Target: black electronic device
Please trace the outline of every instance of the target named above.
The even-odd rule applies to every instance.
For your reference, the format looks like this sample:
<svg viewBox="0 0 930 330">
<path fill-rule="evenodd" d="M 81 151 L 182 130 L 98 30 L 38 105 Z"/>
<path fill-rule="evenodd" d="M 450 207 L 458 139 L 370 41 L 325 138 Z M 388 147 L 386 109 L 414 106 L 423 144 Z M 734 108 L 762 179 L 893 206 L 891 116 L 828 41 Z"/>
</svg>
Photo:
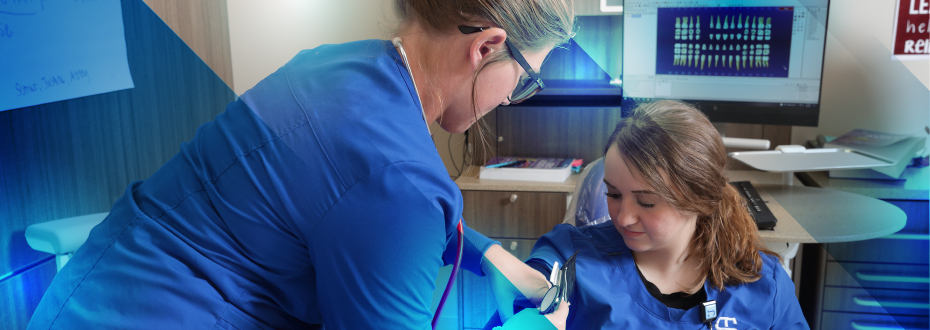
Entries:
<svg viewBox="0 0 930 330">
<path fill-rule="evenodd" d="M 773 229 L 778 221 L 749 181 L 739 181 L 737 182 L 730 182 L 743 198 L 746 201 L 749 213 L 753 218 L 757 225 L 758 229 L 762 230 Z"/>
</svg>

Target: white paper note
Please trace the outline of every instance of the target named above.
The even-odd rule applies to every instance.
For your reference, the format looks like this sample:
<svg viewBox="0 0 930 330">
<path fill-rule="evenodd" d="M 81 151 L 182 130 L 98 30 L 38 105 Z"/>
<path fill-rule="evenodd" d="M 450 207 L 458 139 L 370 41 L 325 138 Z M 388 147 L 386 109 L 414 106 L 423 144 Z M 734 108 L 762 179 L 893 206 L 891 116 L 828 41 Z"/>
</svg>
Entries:
<svg viewBox="0 0 930 330">
<path fill-rule="evenodd" d="M 120 90 L 134 87 L 128 65 L 120 0 L 0 0 L 0 111 Z"/>
</svg>

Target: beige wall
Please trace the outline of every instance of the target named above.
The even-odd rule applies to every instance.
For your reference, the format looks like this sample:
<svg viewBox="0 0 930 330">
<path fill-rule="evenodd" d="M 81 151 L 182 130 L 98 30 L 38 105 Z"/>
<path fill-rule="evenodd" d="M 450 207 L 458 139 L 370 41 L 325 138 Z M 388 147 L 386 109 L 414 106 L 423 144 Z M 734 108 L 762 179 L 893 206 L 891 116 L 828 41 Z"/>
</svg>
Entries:
<svg viewBox="0 0 930 330">
<path fill-rule="evenodd" d="M 891 37 L 895 6 L 893 0 L 835 0 L 831 4 L 823 79 L 822 104 L 819 127 L 793 127 L 792 143 L 801 144 L 819 134 L 839 135 L 856 128 L 902 133 L 917 133 L 930 123 L 930 69 L 927 61 L 890 61 Z M 323 44 L 375 38 L 387 39 L 397 21 L 389 0 L 345 0 L 341 1 L 271 0 L 266 1 L 240 0 L 227 0 L 234 86 L 236 94 L 241 94 L 281 66 L 299 51 Z M 449 134 L 433 125 L 434 140 L 450 174 L 455 174 L 452 158 L 458 164 L 462 163 L 463 134 L 453 135 L 451 153 L 447 145 Z"/>
<path fill-rule="evenodd" d="M 145 0 L 144 2 L 205 62 L 231 89 L 233 85 L 232 68 L 230 55 L 227 6 L 225 1 L 209 0 Z"/>
<path fill-rule="evenodd" d="M 894 21 L 895 0 L 835 0 L 831 3 L 823 77 L 822 102 L 819 127 L 794 127 L 792 133 L 792 143 L 801 144 L 821 134 L 836 136 L 857 128 L 897 133 L 920 133 L 930 122 L 930 67 L 927 60 L 919 61 L 891 61 L 892 28 Z"/>
<path fill-rule="evenodd" d="M 366 39 L 386 39 L 396 24 L 395 16 L 389 0 L 341 0 L 337 1 L 321 0 L 227 0 L 229 19 L 230 42 L 235 92 L 240 95 L 262 79 L 275 71 L 301 50 L 313 48 L 323 44 L 342 43 L 350 41 Z"/>
</svg>

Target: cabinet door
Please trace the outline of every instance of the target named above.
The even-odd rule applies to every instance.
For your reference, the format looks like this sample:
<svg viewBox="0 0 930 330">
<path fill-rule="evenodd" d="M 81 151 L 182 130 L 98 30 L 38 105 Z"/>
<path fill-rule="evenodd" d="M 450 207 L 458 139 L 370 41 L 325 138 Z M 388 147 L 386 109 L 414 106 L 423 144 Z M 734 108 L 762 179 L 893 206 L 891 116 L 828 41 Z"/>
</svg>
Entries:
<svg viewBox="0 0 930 330">
<path fill-rule="evenodd" d="M 498 308 L 497 304 L 486 277 L 480 277 L 469 272 L 463 270 L 460 274 L 461 281 L 462 321 L 464 329 L 482 329 Z M 502 247 L 519 259 L 525 261 L 528 257 L 535 242 L 533 239 L 495 239 L 501 242 Z"/>
<path fill-rule="evenodd" d="M 463 216 L 469 227 L 489 237 L 536 239 L 548 232 L 557 224 L 561 223 L 567 208 L 567 193 L 533 192 L 481 191 L 462 191 L 464 202 Z"/>
</svg>

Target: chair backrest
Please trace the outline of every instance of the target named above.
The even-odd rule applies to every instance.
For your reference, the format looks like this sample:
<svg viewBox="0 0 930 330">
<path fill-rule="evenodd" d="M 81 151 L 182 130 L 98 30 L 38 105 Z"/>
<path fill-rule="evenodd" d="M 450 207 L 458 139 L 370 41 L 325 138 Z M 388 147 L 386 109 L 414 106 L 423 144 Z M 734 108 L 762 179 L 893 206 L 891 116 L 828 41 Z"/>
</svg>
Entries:
<svg viewBox="0 0 930 330">
<path fill-rule="evenodd" d="M 610 217 L 607 206 L 606 194 L 607 190 L 603 181 L 604 175 L 604 158 L 599 158 L 585 167 L 576 185 L 573 196 L 562 223 L 568 223 L 579 227 L 584 226 L 598 224 L 603 222 L 610 221 Z"/>
</svg>

